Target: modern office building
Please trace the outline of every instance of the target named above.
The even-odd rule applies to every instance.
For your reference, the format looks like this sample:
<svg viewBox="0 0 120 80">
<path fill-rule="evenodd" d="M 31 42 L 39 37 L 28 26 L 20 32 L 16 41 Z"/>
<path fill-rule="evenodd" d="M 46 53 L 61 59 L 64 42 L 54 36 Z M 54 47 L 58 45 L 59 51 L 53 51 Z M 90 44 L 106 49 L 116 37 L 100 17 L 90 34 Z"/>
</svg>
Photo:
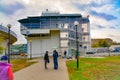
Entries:
<svg viewBox="0 0 120 80">
<path fill-rule="evenodd" d="M 59 53 L 61 55 L 63 54 L 64 50 L 66 50 L 68 54 L 68 57 L 72 57 L 73 54 L 74 56 L 76 49 L 76 28 L 74 24 L 75 21 L 78 21 L 79 23 L 79 25 L 77 27 L 78 33 L 77 31 L 79 45 L 78 45 L 81 55 L 83 55 L 83 53 L 85 50 L 89 50 L 91 47 L 90 27 L 90 25 L 89 16 L 83 18 L 81 14 L 61 14 L 58 12 L 54 12 L 46 10 L 47 11 L 42 12 L 42 15 L 40 16 L 35 16 L 29 17 L 22 19 L 18 20 L 18 22 L 20 22 L 21 33 L 26 36 L 27 41 L 28 45 L 28 54 L 33 56 L 34 57 L 38 57 L 43 55 L 43 52 L 44 54 L 46 50 L 49 51 L 49 54 L 52 53 L 52 52 L 55 48 Z"/>
</svg>

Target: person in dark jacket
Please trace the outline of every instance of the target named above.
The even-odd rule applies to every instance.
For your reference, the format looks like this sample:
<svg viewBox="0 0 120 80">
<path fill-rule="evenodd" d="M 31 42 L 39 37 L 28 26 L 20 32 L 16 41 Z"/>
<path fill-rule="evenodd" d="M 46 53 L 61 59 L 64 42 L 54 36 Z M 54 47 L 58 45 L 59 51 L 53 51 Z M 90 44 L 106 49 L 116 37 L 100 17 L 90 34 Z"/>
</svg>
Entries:
<svg viewBox="0 0 120 80">
<path fill-rule="evenodd" d="M 47 63 L 49 63 L 49 58 L 48 51 L 46 51 L 44 57 L 44 61 L 45 69 L 47 69 Z"/>
<path fill-rule="evenodd" d="M 55 49 L 53 52 L 53 57 L 54 69 L 57 70 L 58 68 L 58 53 Z"/>
<path fill-rule="evenodd" d="M 65 49 L 64 54 L 64 58 L 66 58 L 67 51 Z"/>
</svg>

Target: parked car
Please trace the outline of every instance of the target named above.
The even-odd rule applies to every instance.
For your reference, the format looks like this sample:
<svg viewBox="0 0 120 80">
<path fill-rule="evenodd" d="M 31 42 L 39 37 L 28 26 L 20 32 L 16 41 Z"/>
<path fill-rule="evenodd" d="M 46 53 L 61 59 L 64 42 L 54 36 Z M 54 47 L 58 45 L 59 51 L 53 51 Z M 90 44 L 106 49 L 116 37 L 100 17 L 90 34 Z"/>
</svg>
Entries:
<svg viewBox="0 0 120 80">
<path fill-rule="evenodd" d="M 114 45 L 110 46 L 109 50 L 112 52 L 120 52 L 120 45 Z"/>
<path fill-rule="evenodd" d="M 93 51 L 87 51 L 86 54 L 95 54 L 97 52 Z"/>
</svg>

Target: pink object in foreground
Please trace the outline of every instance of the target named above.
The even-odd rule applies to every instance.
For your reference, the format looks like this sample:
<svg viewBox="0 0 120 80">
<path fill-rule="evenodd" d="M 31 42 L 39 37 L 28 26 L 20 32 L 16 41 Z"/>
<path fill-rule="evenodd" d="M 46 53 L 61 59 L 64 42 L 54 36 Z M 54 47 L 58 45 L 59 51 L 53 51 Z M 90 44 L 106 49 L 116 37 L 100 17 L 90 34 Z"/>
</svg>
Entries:
<svg viewBox="0 0 120 80">
<path fill-rule="evenodd" d="M 5 62 L 0 62 L 0 80 L 14 80 L 14 79 L 11 66 L 9 63 Z"/>
</svg>

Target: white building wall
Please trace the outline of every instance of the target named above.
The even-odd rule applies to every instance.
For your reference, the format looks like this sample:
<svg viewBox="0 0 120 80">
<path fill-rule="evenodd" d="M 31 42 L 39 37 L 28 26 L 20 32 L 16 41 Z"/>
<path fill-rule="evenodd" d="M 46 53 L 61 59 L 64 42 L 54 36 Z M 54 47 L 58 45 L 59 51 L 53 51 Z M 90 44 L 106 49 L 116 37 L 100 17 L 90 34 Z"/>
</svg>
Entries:
<svg viewBox="0 0 120 80">
<path fill-rule="evenodd" d="M 61 32 L 60 35 L 61 38 L 68 38 L 68 32 Z"/>
<path fill-rule="evenodd" d="M 68 40 L 61 40 L 61 47 L 68 47 Z"/>
<path fill-rule="evenodd" d="M 28 42 L 28 56 L 29 58 L 31 53 L 32 55 L 32 57 L 39 57 L 44 55 L 45 51 L 48 51 L 50 56 L 51 55 L 52 55 L 53 50 L 56 49 L 57 50 L 59 48 L 60 44 L 60 38 L 59 40 L 60 36 L 60 32 L 59 31 L 55 31 L 54 33 L 54 31 L 50 33 L 52 35 L 45 37 L 29 37 Z M 32 40 L 31 45 L 30 44 L 29 40 Z M 30 46 L 32 46 L 31 49 L 30 51 Z"/>
</svg>

